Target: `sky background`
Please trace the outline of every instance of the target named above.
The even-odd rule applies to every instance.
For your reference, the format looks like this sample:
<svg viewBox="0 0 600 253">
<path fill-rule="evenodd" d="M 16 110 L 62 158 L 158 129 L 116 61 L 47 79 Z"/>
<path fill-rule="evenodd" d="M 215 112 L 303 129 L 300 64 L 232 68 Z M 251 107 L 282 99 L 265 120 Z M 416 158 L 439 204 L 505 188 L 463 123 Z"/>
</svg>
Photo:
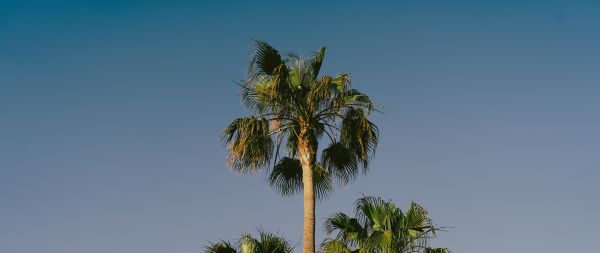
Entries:
<svg viewBox="0 0 600 253">
<path fill-rule="evenodd" d="M 364 194 L 385 197 L 405 209 L 412 199 L 425 207 L 438 225 L 451 227 L 432 242 L 432 246 L 447 247 L 457 253 L 544 252 L 596 252 L 600 209 L 600 25 L 600 3 L 592 1 L 400 1 L 365 4 L 347 1 L 234 3 L 191 1 L 1 1 L 0 12 L 0 252 L 21 253 L 128 253 L 201 252 L 208 241 L 238 238 L 241 232 L 255 232 L 260 226 L 300 243 L 302 231 L 302 197 L 281 198 L 265 182 L 265 175 L 239 176 L 225 167 L 226 150 L 218 138 L 221 129 L 234 118 L 244 115 L 235 81 L 243 79 L 251 50 L 251 38 L 265 40 L 283 52 L 310 53 L 325 44 L 328 49 L 322 73 L 351 72 L 355 87 L 369 94 L 385 113 L 373 117 L 381 129 L 381 141 L 370 172 L 345 188 L 339 188 L 328 201 L 317 204 L 317 242 L 323 240 L 322 223 L 327 216 L 338 211 L 351 212 L 355 200 Z"/>
</svg>

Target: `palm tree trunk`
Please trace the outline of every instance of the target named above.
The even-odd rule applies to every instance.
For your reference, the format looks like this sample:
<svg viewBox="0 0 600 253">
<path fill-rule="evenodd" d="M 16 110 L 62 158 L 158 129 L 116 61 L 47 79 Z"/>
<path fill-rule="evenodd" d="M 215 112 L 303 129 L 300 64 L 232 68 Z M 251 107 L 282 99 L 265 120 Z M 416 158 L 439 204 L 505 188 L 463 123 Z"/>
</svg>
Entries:
<svg viewBox="0 0 600 253">
<path fill-rule="evenodd" d="M 303 253 L 315 253 L 315 198 L 313 184 L 313 177 L 312 168 L 303 169 L 304 205 L 304 249 Z"/>
<path fill-rule="evenodd" d="M 315 253 L 315 199 L 313 181 L 313 173 L 315 161 L 315 156 L 316 148 L 314 144 L 311 140 L 310 132 L 307 128 L 300 130 L 299 147 L 299 156 L 303 173 L 303 191 L 304 211 L 303 216 L 304 220 L 303 241 L 303 253 Z"/>
</svg>

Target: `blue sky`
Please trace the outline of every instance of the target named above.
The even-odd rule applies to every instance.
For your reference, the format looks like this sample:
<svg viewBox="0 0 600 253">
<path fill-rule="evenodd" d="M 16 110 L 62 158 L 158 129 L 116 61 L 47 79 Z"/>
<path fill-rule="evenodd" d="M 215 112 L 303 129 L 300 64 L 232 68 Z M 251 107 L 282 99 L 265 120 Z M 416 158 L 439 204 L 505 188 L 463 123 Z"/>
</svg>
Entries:
<svg viewBox="0 0 600 253">
<path fill-rule="evenodd" d="M 302 208 L 301 197 L 281 198 L 265 184 L 264 175 L 236 176 L 224 166 L 225 150 L 217 135 L 231 119 L 244 115 L 234 81 L 244 78 L 253 38 L 267 41 L 282 51 L 309 53 L 324 45 L 328 47 L 323 73 L 351 72 L 355 87 L 369 94 L 385 113 L 373 116 L 381 131 L 381 141 L 370 173 L 336 192 L 328 201 L 317 204 L 317 241 L 322 240 L 321 223 L 334 211 L 350 211 L 354 200 L 364 194 L 382 196 L 406 208 L 412 199 L 427 208 L 437 225 L 452 227 L 432 243 L 459 252 L 594 252 L 599 222 L 600 169 L 600 5 L 592 1 L 398 1 L 369 4 L 337 1 L 296 3 L 270 2 L 242 3 L 159 1 L 3 1 L 0 5 L 0 235 L 1 253 L 200 252 L 207 241 L 236 238 L 259 227 L 278 232 L 296 242 L 301 240 Z"/>
</svg>

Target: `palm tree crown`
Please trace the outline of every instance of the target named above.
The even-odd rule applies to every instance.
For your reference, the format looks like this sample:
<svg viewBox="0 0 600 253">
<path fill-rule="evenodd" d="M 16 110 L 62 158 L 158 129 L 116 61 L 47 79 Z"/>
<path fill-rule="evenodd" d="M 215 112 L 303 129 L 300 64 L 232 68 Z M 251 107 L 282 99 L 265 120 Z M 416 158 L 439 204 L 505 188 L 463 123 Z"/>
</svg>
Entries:
<svg viewBox="0 0 600 253">
<path fill-rule="evenodd" d="M 390 201 L 385 201 L 381 198 L 369 197 L 363 197 L 356 201 L 356 217 L 353 218 L 343 213 L 336 213 L 325 221 L 325 232 L 335 237 L 326 239 L 321 246 L 324 253 L 350 253 L 354 252 L 387 253 L 437 252 L 446 253 L 448 249 L 433 249 L 428 247 L 428 240 L 435 236 L 435 232 L 439 229 L 433 225 L 427 213 L 426 209 L 413 202 L 408 210 L 404 213 Z"/>
<path fill-rule="evenodd" d="M 293 251 L 293 247 L 290 242 L 280 236 L 259 230 L 259 236 L 256 238 L 249 234 L 243 234 L 236 245 L 224 240 L 217 243 L 212 243 L 205 248 L 205 253 L 290 253 Z"/>
<path fill-rule="evenodd" d="M 328 75 L 318 76 L 325 53 L 325 48 L 321 48 L 312 58 L 307 60 L 300 56 L 290 54 L 287 59 L 282 59 L 279 52 L 265 42 L 256 41 L 256 50 L 249 66 L 249 79 L 241 84 L 243 105 L 254 111 L 254 115 L 236 119 L 223 131 L 223 139 L 228 144 L 229 152 L 227 164 L 236 171 L 244 173 L 256 172 L 269 167 L 269 162 L 273 158 L 277 160 L 270 175 L 269 182 L 283 195 L 290 195 L 302 189 L 301 162 L 298 153 L 301 144 L 305 144 L 311 154 L 316 152 L 319 139 L 325 134 L 330 142 L 328 147 L 322 150 L 321 160 L 314 169 L 317 177 L 314 182 L 323 187 L 318 189 L 317 197 L 324 197 L 331 185 L 329 181 L 333 177 L 341 183 L 348 183 L 357 175 L 359 164 L 364 169 L 368 168 L 369 156 L 377 144 L 378 128 L 366 118 L 373 109 L 373 104 L 369 97 L 351 87 L 349 74 L 341 74 L 333 77 Z M 287 150 L 287 156 L 278 158 L 283 143 Z"/>
<path fill-rule="evenodd" d="M 378 129 L 367 117 L 374 110 L 372 101 L 368 96 L 351 87 L 350 74 L 340 74 L 335 76 L 319 75 L 325 54 L 325 47 L 321 48 L 310 58 L 290 54 L 283 58 L 279 52 L 267 43 L 256 40 L 256 49 L 250 61 L 247 80 L 239 84 L 242 91 L 241 97 L 244 105 L 254 113 L 250 116 L 236 119 L 226 127 L 223 133 L 223 139 L 229 150 L 227 165 L 236 171 L 242 173 L 257 172 L 267 168 L 269 172 L 269 183 L 285 197 L 298 192 L 304 192 L 305 252 L 314 252 L 314 200 L 326 197 L 333 189 L 332 179 L 343 185 L 353 180 L 357 176 L 360 167 L 365 172 L 378 141 Z M 328 139 L 328 144 L 321 152 L 320 159 L 317 159 L 318 144 L 322 137 Z M 273 162 L 272 169 L 268 166 Z"/>
</svg>

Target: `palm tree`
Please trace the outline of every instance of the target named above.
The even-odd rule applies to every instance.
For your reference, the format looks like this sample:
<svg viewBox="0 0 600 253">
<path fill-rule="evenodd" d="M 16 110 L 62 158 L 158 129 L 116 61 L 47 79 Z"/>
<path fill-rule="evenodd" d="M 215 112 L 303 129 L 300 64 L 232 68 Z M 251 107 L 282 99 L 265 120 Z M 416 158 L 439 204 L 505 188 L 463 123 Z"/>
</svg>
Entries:
<svg viewBox="0 0 600 253">
<path fill-rule="evenodd" d="M 236 119 L 223 131 L 223 139 L 229 150 L 227 165 L 234 170 L 241 173 L 252 173 L 267 169 L 270 174 L 269 183 L 285 197 L 303 191 L 304 211 L 304 231 L 303 244 L 305 253 L 313 253 L 315 249 L 315 197 L 322 199 L 332 192 L 332 179 L 343 185 L 355 179 L 360 167 L 366 172 L 370 158 L 377 145 L 378 137 L 378 129 L 367 117 L 373 110 L 373 104 L 368 96 L 351 87 L 350 74 L 340 74 L 335 76 L 323 75 L 319 76 L 325 53 L 325 47 L 321 48 L 311 57 L 307 59 L 301 56 L 290 54 L 283 58 L 279 52 L 267 43 L 256 40 L 256 49 L 249 64 L 248 79 L 240 84 L 243 104 L 252 111 L 253 115 Z M 324 135 L 328 141 L 327 147 L 322 149 L 320 159 L 317 157 L 318 145 Z M 269 169 L 270 161 L 273 161 L 273 168 Z"/>
<path fill-rule="evenodd" d="M 277 253 L 292 253 L 293 248 L 290 242 L 279 236 L 259 230 L 259 236 L 256 238 L 249 234 L 243 234 L 236 246 L 229 242 L 224 240 L 217 243 L 213 243 L 205 248 L 205 253 Z"/>
<path fill-rule="evenodd" d="M 424 208 L 413 202 L 408 210 L 404 213 L 390 201 L 385 201 L 381 198 L 369 197 L 363 197 L 356 201 L 356 217 L 353 218 L 343 213 L 336 213 L 326 220 L 324 227 L 326 234 L 335 236 L 325 240 L 320 247 L 324 253 L 405 253 L 419 252 L 428 253 L 447 253 L 448 249 L 432 249 L 427 246 L 429 239 L 433 238 L 438 228 L 433 225 Z"/>
</svg>

